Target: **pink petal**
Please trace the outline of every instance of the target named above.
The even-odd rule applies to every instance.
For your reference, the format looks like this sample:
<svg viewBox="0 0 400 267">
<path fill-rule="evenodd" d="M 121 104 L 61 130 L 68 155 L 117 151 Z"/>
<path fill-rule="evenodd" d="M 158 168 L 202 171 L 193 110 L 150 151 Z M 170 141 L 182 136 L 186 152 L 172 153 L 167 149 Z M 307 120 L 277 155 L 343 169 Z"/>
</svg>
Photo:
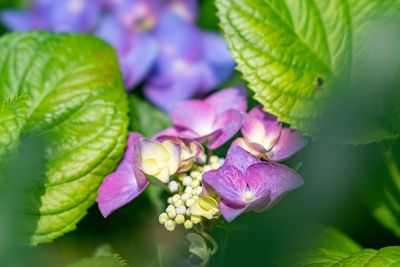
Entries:
<svg viewBox="0 0 400 267">
<path fill-rule="evenodd" d="M 283 161 L 291 156 L 306 145 L 308 141 L 300 132 L 293 130 L 289 128 L 283 128 L 281 132 L 280 138 L 276 144 L 268 154 L 268 159 L 275 161 Z"/>
<path fill-rule="evenodd" d="M 245 175 L 248 167 L 254 164 L 262 162 L 259 159 L 253 155 L 242 148 L 238 146 L 229 149 L 223 166 L 232 166 L 236 168 L 240 171 Z"/>
<path fill-rule="evenodd" d="M 247 89 L 243 86 L 238 86 L 240 87 L 235 87 L 219 91 L 209 96 L 205 101 L 207 103 L 212 106 L 216 113 L 219 114 L 224 112 L 230 109 L 234 109 L 242 112 L 246 112 L 247 108 Z"/>
<path fill-rule="evenodd" d="M 247 169 L 246 178 L 247 185 L 249 186 L 256 199 L 266 195 L 269 190 L 270 194 L 271 202 L 268 204 L 271 205 L 278 200 L 287 192 L 299 187 L 303 184 L 303 180 L 301 176 L 297 173 L 291 169 L 284 165 L 272 162 L 261 162 L 251 166 Z"/>
<path fill-rule="evenodd" d="M 249 116 L 250 115 L 262 121 L 276 121 L 278 120 L 277 117 L 269 113 L 263 111 L 263 106 L 261 105 L 259 105 L 255 107 L 249 112 Z"/>
<path fill-rule="evenodd" d="M 221 214 L 227 222 L 229 222 L 233 221 L 236 217 L 245 212 L 246 212 L 247 206 L 246 206 L 242 208 L 234 208 L 225 203 L 222 199 L 218 204 L 219 208 Z"/>
<path fill-rule="evenodd" d="M 238 132 L 243 124 L 243 120 L 241 112 L 236 110 L 231 109 L 219 115 L 213 127 L 222 131 L 220 135 L 215 138 L 210 140 L 206 146 L 210 149 L 215 149 L 226 143 L 229 140 Z"/>
<path fill-rule="evenodd" d="M 216 115 L 211 105 L 208 104 L 200 100 L 189 100 L 187 101 L 183 101 L 174 106 L 171 112 L 171 119 L 175 126 L 179 126 L 192 131 L 198 135 L 198 136 L 202 136 L 210 134 L 216 130 L 213 125 L 216 119 Z"/>
<path fill-rule="evenodd" d="M 149 183 L 145 175 L 138 167 L 138 159 L 136 158 L 135 148 L 134 144 L 135 140 L 141 137 L 141 135 L 136 133 L 130 133 L 128 137 L 128 145 L 123 159 L 122 159 L 114 172 L 106 177 L 99 189 L 98 196 L 96 200 L 98 202 L 99 208 L 103 216 L 106 217 L 115 210 L 129 202 L 135 198 L 146 188 Z"/>
<path fill-rule="evenodd" d="M 244 175 L 239 170 L 234 167 L 230 166 L 224 166 L 216 170 L 212 170 L 207 172 L 203 175 L 203 182 L 209 186 L 228 204 L 233 207 L 242 208 L 245 204 L 243 199 L 243 195 L 246 189 L 246 183 Z"/>
</svg>

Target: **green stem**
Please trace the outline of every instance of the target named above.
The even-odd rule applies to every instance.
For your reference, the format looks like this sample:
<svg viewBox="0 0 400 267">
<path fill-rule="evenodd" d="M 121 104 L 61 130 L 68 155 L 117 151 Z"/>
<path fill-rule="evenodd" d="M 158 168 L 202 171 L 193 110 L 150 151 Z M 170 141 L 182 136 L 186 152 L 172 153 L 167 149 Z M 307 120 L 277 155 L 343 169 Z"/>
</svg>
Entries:
<svg viewBox="0 0 400 267">
<path fill-rule="evenodd" d="M 210 235 L 204 231 L 201 230 L 196 227 L 194 229 L 201 235 L 211 243 L 213 247 L 210 253 L 211 256 L 215 255 L 217 253 L 218 249 L 218 245 L 214 238 Z"/>
<path fill-rule="evenodd" d="M 394 158 L 391 150 L 384 150 L 383 152 L 383 156 L 385 161 L 387 165 L 388 171 L 398 191 L 400 191 L 400 171 L 396 162 Z"/>
</svg>

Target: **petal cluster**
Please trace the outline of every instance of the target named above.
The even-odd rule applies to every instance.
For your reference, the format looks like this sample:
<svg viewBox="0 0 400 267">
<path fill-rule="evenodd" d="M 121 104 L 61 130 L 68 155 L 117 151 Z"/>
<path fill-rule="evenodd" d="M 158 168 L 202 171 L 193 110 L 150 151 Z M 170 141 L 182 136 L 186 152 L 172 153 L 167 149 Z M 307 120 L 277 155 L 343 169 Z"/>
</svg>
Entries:
<svg viewBox="0 0 400 267">
<path fill-rule="evenodd" d="M 216 170 L 206 172 L 203 176 L 203 183 L 213 189 L 221 198 L 219 202 L 219 209 L 223 217 L 229 222 L 236 218 L 239 215 L 245 212 L 250 211 L 260 212 L 272 205 L 284 194 L 302 185 L 303 181 L 300 175 L 284 165 L 272 162 L 262 162 L 256 157 L 240 147 L 233 147 L 228 152 L 227 157 L 222 167 Z"/>
<path fill-rule="evenodd" d="M 241 130 L 243 137 L 235 140 L 232 144 L 232 146 L 239 146 L 245 149 L 257 157 L 262 157 L 266 160 L 277 161 L 283 161 L 291 156 L 307 144 L 307 139 L 303 137 L 300 132 L 287 128 L 282 128 L 282 123 L 278 121 L 276 117 L 268 113 L 262 111 L 262 106 L 260 105 L 253 109 L 247 114 L 244 117 L 244 123 Z"/>
<path fill-rule="evenodd" d="M 175 126 L 158 134 L 156 138 L 162 136 L 177 136 L 194 139 L 202 143 L 206 141 L 208 149 L 216 149 L 225 143 L 235 135 L 243 125 L 243 117 L 242 113 L 246 111 L 247 105 L 247 95 L 245 87 L 237 87 L 223 90 L 213 94 L 204 100 L 193 100 L 183 101 L 174 106 L 171 112 L 171 119 Z"/>
</svg>

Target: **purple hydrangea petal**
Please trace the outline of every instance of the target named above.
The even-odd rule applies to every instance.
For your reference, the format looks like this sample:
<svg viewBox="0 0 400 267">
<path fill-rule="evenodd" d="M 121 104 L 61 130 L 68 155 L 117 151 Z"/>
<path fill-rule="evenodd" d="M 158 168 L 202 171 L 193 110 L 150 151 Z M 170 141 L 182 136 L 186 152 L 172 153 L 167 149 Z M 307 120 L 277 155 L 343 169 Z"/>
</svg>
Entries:
<svg viewBox="0 0 400 267">
<path fill-rule="evenodd" d="M 247 206 L 245 206 L 241 208 L 234 208 L 227 204 L 222 200 L 218 202 L 218 204 L 220 212 L 223 217 L 227 222 L 231 222 L 232 221 L 241 214 L 247 211 Z"/>
<path fill-rule="evenodd" d="M 196 21 L 197 13 L 197 7 L 198 3 L 197 0 L 166 0 L 169 9 L 176 14 L 186 20 L 193 23 Z"/>
<path fill-rule="evenodd" d="M 264 190 L 262 194 L 257 196 L 257 200 L 256 198 L 251 204 L 249 208 L 250 209 L 253 211 L 257 212 L 261 212 L 268 208 L 271 205 L 269 205 L 271 202 L 271 191 L 267 190 Z"/>
<path fill-rule="evenodd" d="M 245 87 L 239 86 L 240 87 L 235 87 L 222 90 L 215 93 L 208 97 L 205 101 L 215 109 L 217 114 L 220 114 L 230 109 L 234 109 L 242 112 L 246 112 L 247 106 L 247 91 Z"/>
<path fill-rule="evenodd" d="M 137 159 L 137 154 L 135 150 L 135 140 L 141 137 L 141 135 L 136 133 L 130 133 L 128 137 L 128 145 L 124 157 L 119 164 L 114 172 L 106 177 L 99 189 L 99 193 L 96 201 L 98 202 L 99 208 L 103 216 L 106 217 L 115 210 L 131 201 L 135 198 L 146 188 L 149 183 L 144 173 L 139 168 L 139 159 Z"/>
<path fill-rule="evenodd" d="M 214 124 L 216 117 L 215 113 L 212 107 L 208 104 L 203 101 L 199 100 L 190 100 L 188 101 L 183 101 L 174 106 L 174 107 L 171 111 L 171 120 L 175 125 L 189 129 L 196 133 L 199 136 L 208 135 L 215 131 Z"/>
<path fill-rule="evenodd" d="M 243 123 L 242 115 L 240 111 L 231 109 L 226 111 L 218 116 L 216 121 L 214 124 L 214 128 L 222 130 L 222 133 L 216 138 L 209 141 L 207 145 L 208 149 L 215 149 L 226 143 L 230 139 L 239 131 Z"/>
<path fill-rule="evenodd" d="M 134 88 L 148 73 L 153 65 L 158 53 L 158 47 L 157 43 L 151 35 L 145 34 L 139 34 L 135 36 L 131 36 L 135 39 L 131 41 L 131 45 L 129 49 L 126 54 L 120 56 L 120 60 L 121 68 L 123 75 L 125 85 L 128 90 Z"/>
<path fill-rule="evenodd" d="M 269 113 L 263 111 L 263 106 L 261 105 L 259 105 L 255 107 L 249 112 L 249 116 L 250 115 L 260 120 L 261 121 L 276 121 L 278 120 L 277 117 Z"/>
<path fill-rule="evenodd" d="M 1 22 L 9 29 L 15 31 L 26 31 L 34 29 L 40 28 L 41 24 L 42 24 L 39 19 L 32 15 L 30 12 L 21 10 L 12 10 L 6 9 L 1 11 L 1 16 L 0 14 Z"/>
<path fill-rule="evenodd" d="M 224 166 L 216 170 L 212 170 L 207 172 L 203 174 L 203 182 L 209 186 L 223 199 L 225 203 L 230 205 L 231 207 L 240 208 L 244 207 L 245 205 L 243 198 L 244 193 L 246 189 L 246 182 L 243 173 L 236 168 L 231 166 Z"/>
<path fill-rule="evenodd" d="M 197 69 L 183 61 L 175 60 L 170 61 L 171 66 L 166 70 L 156 67 L 156 73 L 149 78 L 144 88 L 144 92 L 147 98 L 158 107 L 167 112 L 170 112 L 177 103 L 192 98 L 196 93 L 201 83 L 201 76 Z M 182 66 L 178 66 L 176 65 L 182 64 Z"/>
<path fill-rule="evenodd" d="M 283 128 L 280 137 L 278 141 L 272 149 L 268 154 L 268 159 L 275 161 L 281 161 L 287 159 L 295 153 L 306 145 L 308 141 L 300 132 L 293 130 L 289 128 Z"/>
<path fill-rule="evenodd" d="M 259 159 L 247 151 L 242 148 L 238 146 L 229 149 L 223 166 L 233 166 L 239 170 L 245 175 L 248 167 L 254 164 L 262 162 Z"/>
<path fill-rule="evenodd" d="M 203 32 L 202 36 L 204 51 L 204 59 L 211 71 L 213 79 L 213 83 L 209 83 L 210 88 L 216 87 L 219 84 L 227 79 L 232 73 L 236 64 L 232 59 L 232 54 L 228 49 L 228 45 L 226 41 L 218 34 L 209 32 Z"/>
<path fill-rule="evenodd" d="M 105 15 L 102 20 L 96 32 L 96 35 L 104 40 L 114 47 L 117 51 L 120 56 L 126 54 L 126 52 L 129 47 L 129 33 L 122 27 L 120 23 L 115 16 L 109 15 Z"/>
<path fill-rule="evenodd" d="M 277 201 L 287 192 L 297 188 L 303 184 L 303 180 L 301 176 L 293 170 L 282 164 L 271 162 L 263 162 L 252 165 L 248 168 L 246 174 L 246 182 L 250 189 L 253 193 L 256 198 L 266 195 L 266 192 L 270 191 L 271 202 L 268 204 L 271 205 Z"/>
</svg>

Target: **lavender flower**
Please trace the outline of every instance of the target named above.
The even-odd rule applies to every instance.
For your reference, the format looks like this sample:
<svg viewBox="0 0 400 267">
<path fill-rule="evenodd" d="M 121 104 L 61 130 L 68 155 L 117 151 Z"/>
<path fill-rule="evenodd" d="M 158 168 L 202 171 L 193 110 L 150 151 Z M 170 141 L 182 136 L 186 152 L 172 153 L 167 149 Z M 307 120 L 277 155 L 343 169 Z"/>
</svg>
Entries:
<svg viewBox="0 0 400 267">
<path fill-rule="evenodd" d="M 247 114 L 244 117 L 244 124 L 241 131 L 244 138 L 237 138 L 232 144 L 232 146 L 240 146 L 250 152 L 255 156 L 262 157 L 266 160 L 277 161 L 281 161 L 287 159 L 307 144 L 307 139 L 303 137 L 300 132 L 286 128 L 282 128 L 282 123 L 278 121 L 276 117 L 262 111 L 262 106 L 260 105 L 253 109 Z"/>
<path fill-rule="evenodd" d="M 203 183 L 214 190 L 221 198 L 219 202 L 219 209 L 223 217 L 229 222 L 236 218 L 239 215 L 245 212 L 250 211 L 260 212 L 268 208 L 281 198 L 285 193 L 299 187 L 303 184 L 302 178 L 294 171 L 284 165 L 271 162 L 262 162 L 256 157 L 239 147 L 234 147 L 229 150 L 223 166 L 216 170 L 207 171 L 203 176 Z"/>
<path fill-rule="evenodd" d="M 210 149 L 216 149 L 225 143 L 236 134 L 243 124 L 242 113 L 246 111 L 247 107 L 247 93 L 245 88 L 240 87 L 222 90 L 216 93 L 203 100 L 193 100 L 183 101 L 177 104 L 171 111 L 171 119 L 175 126 L 167 129 L 153 138 L 158 138 L 165 135 L 178 136 L 188 138 L 192 138 L 202 143 L 208 140 L 207 147 Z"/>
</svg>

